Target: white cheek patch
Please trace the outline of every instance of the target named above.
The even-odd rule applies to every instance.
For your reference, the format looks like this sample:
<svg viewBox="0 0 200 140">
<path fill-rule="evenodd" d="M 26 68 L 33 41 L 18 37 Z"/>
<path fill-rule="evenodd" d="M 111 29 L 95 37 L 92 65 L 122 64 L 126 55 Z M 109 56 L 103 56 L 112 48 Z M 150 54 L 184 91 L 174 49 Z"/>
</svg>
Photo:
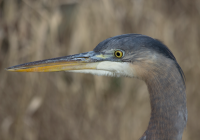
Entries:
<svg viewBox="0 0 200 140">
<path fill-rule="evenodd" d="M 111 72 L 112 72 L 115 74 L 113 75 L 119 77 L 122 76 L 135 77 L 136 76 L 133 67 L 129 66 L 132 65 L 127 62 L 118 62 L 102 61 L 104 62 L 100 62 L 97 66 L 97 70 L 103 70 Z"/>
<path fill-rule="evenodd" d="M 110 76 L 114 77 L 117 75 L 114 73 L 109 71 L 101 70 L 96 70 L 86 69 L 84 70 L 75 70 L 65 71 L 68 72 L 82 73 L 94 74 L 92 75 L 106 76 Z"/>
<path fill-rule="evenodd" d="M 118 77 L 122 76 L 129 77 L 136 77 L 135 71 L 134 71 L 133 67 L 131 67 L 129 63 L 125 62 L 118 62 L 102 61 L 104 62 L 99 62 L 99 63 L 96 68 L 96 69 L 74 70 L 66 71 L 68 72 L 85 73 L 87 73 L 95 75 L 107 76 Z"/>
</svg>

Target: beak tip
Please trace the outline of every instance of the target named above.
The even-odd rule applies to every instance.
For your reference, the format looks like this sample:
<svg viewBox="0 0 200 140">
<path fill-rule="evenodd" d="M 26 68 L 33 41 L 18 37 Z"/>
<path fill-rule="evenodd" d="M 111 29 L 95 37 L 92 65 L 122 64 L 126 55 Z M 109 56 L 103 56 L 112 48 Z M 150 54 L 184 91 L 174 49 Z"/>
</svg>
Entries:
<svg viewBox="0 0 200 140">
<path fill-rule="evenodd" d="M 11 67 L 9 67 L 4 69 L 7 71 L 13 71 L 15 70 Z"/>
<path fill-rule="evenodd" d="M 14 66 L 12 66 L 4 69 L 7 71 L 16 71 L 18 69 Z"/>
</svg>

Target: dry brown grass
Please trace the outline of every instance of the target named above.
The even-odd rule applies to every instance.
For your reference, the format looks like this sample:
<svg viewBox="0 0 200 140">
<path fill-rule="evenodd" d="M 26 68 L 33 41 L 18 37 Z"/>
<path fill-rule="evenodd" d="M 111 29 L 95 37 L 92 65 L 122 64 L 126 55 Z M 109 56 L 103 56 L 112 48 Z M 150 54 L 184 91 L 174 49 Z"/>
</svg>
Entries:
<svg viewBox="0 0 200 140">
<path fill-rule="evenodd" d="M 83 74 L 75 74 L 62 72 L 52 73 L 13 73 L 5 71 L 6 67 L 26 62 L 84 52 L 92 50 L 99 42 L 109 37 L 121 34 L 130 33 L 138 33 L 147 35 L 162 40 L 172 51 L 183 69 L 186 76 L 188 111 L 189 116 L 188 123 L 183 136 L 183 140 L 198 140 L 200 136 L 200 123 L 199 119 L 200 113 L 199 109 L 200 107 L 200 43 L 200 4 L 199 0 L 169 0 L 165 1 L 155 0 L 148 1 L 142 0 L 114 0 L 78 1 L 73 0 L 69 1 L 57 0 L 0 0 L 0 140 L 7 140 L 81 140 L 117 140 L 138 139 L 144 132 L 148 124 L 150 112 L 148 93 L 144 82 L 135 79 L 125 78 L 117 78 L 101 77 Z"/>
</svg>

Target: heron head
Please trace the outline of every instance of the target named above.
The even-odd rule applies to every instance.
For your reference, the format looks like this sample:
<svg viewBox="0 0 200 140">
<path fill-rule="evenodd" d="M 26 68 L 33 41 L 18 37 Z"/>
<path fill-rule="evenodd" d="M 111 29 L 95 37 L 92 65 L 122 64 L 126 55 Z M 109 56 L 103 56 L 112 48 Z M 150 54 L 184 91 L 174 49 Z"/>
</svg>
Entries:
<svg viewBox="0 0 200 140">
<path fill-rule="evenodd" d="M 100 43 L 95 47 L 93 51 L 67 56 L 49 59 L 31 62 L 23 64 L 10 67 L 7 69 L 8 71 L 25 72 L 41 72 L 64 71 L 84 73 L 89 73 L 97 75 L 116 76 L 118 77 L 121 76 L 144 78 L 151 73 L 152 75 L 158 73 L 154 73 L 160 71 L 159 69 L 168 65 L 170 66 L 172 63 L 176 63 L 178 65 L 175 58 L 168 48 L 159 41 L 147 36 L 138 34 L 124 34 L 126 35 L 121 35 L 106 39 Z M 178 67 L 181 73 L 183 71 Z"/>
</svg>

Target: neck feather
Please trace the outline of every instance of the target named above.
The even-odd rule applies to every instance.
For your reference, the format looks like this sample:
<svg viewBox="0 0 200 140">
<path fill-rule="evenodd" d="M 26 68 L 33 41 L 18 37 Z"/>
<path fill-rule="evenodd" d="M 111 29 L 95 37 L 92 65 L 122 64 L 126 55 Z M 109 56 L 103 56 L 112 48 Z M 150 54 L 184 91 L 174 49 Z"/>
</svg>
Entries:
<svg viewBox="0 0 200 140">
<path fill-rule="evenodd" d="M 144 79 L 148 87 L 149 92 L 150 96 L 151 110 L 151 116 L 148 128 L 147 129 L 144 134 L 140 140 L 181 140 L 184 128 L 186 126 L 187 118 L 186 97 L 185 86 L 182 78 L 174 63 L 172 66 L 163 68 L 161 73 L 153 74 L 153 76 L 149 76 L 148 78 Z"/>
</svg>

